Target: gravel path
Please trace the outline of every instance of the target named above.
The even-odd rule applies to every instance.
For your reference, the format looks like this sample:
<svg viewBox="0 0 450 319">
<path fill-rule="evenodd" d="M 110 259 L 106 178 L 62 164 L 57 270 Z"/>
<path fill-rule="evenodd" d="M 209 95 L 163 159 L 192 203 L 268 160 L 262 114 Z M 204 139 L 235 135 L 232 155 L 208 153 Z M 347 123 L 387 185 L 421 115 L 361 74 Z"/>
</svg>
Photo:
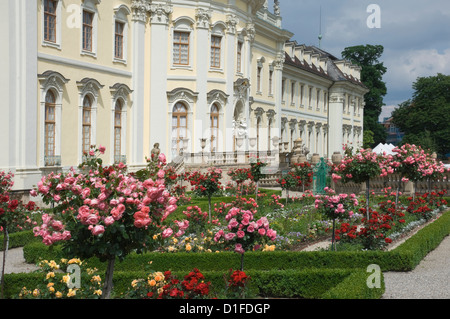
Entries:
<svg viewBox="0 0 450 319">
<path fill-rule="evenodd" d="M 5 269 L 5 274 L 14 273 L 31 272 L 39 268 L 33 264 L 29 264 L 25 262 L 23 255 L 23 248 L 14 248 L 7 251 Z M 3 251 L 0 251 L 0 275 L 1 273 L 1 268 L 3 264 Z"/>
<path fill-rule="evenodd" d="M 450 299 L 450 236 L 447 236 L 436 249 L 429 253 L 420 263 L 416 268 L 408 272 L 384 272 L 385 284 L 385 293 L 382 299 Z"/>
</svg>

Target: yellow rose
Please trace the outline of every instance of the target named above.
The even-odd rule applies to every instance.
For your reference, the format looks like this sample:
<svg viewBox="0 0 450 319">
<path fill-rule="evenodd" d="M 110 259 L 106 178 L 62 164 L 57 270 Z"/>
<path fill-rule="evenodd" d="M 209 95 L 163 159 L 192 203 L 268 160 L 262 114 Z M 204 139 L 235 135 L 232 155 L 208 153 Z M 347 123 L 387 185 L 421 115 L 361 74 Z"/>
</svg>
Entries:
<svg viewBox="0 0 450 319">
<path fill-rule="evenodd" d="M 72 264 L 76 263 L 74 264 L 80 264 L 81 266 L 81 262 L 82 263 L 80 259 L 76 258 L 72 258 L 74 259 L 70 259 L 68 262 L 68 264 Z"/>
<path fill-rule="evenodd" d="M 46 276 L 46 278 L 47 280 L 51 278 L 54 278 L 55 277 L 55 273 L 53 272 L 48 272 Z"/>
<path fill-rule="evenodd" d="M 35 297 L 39 296 L 40 293 L 39 289 L 34 289 L 32 295 L 33 293 L 34 298 Z"/>
<path fill-rule="evenodd" d="M 101 282 L 101 277 L 98 275 L 96 275 L 92 277 L 91 281 L 94 282 Z"/>
<path fill-rule="evenodd" d="M 59 265 L 53 260 L 48 263 L 49 267 L 51 267 L 53 269 L 59 269 Z"/>
<path fill-rule="evenodd" d="M 95 290 L 94 293 L 96 295 L 101 296 L 102 294 L 102 290 Z"/>
<path fill-rule="evenodd" d="M 62 293 L 58 291 L 58 292 L 55 293 L 55 297 L 58 298 L 62 298 L 63 294 L 62 296 Z"/>
<path fill-rule="evenodd" d="M 134 280 L 131 282 L 131 286 L 134 288 L 137 286 L 138 280 L 134 279 L 136 280 Z"/>
<path fill-rule="evenodd" d="M 67 297 L 72 297 L 76 295 L 76 289 L 69 289 L 69 292 L 67 293 Z"/>
<path fill-rule="evenodd" d="M 192 248 L 190 244 L 189 243 L 185 245 L 187 246 L 185 247 L 186 251 L 190 251 Z"/>
<path fill-rule="evenodd" d="M 71 277 L 67 274 L 68 275 L 63 276 L 61 281 L 66 284 L 69 282 L 70 278 Z"/>
</svg>

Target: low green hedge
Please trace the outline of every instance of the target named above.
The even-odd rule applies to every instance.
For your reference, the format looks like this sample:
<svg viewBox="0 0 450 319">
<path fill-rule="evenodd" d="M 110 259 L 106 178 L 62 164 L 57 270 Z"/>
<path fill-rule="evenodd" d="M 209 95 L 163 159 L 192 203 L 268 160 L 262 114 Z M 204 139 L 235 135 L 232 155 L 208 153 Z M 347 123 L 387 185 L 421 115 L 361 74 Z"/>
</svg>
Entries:
<svg viewBox="0 0 450 319">
<path fill-rule="evenodd" d="M 354 299 L 363 298 L 380 299 L 385 290 L 384 282 L 379 288 L 369 288 L 366 283 L 368 275 L 365 271 L 354 269 L 306 269 L 304 270 L 285 270 L 281 271 L 275 270 L 268 271 L 250 270 L 245 272 L 251 279 L 249 288 L 253 294 L 265 298 L 295 298 L 318 299 Z M 32 289 L 38 285 L 44 283 L 44 275 L 37 273 L 25 273 L 20 274 L 5 274 L 5 297 L 9 299 L 17 298 L 22 288 Z M 126 291 L 130 288 L 131 282 L 135 279 L 146 278 L 148 273 L 140 271 L 115 271 L 114 276 L 114 287 L 113 294 L 114 298 L 123 298 Z M 206 281 L 210 281 L 213 294 L 220 298 L 225 285 L 223 276 L 227 272 L 213 271 L 203 271 L 201 269 Z M 181 279 L 187 272 L 178 271 L 172 273 Z"/>
<path fill-rule="evenodd" d="M 13 233 L 9 234 L 9 249 L 20 247 L 22 247 L 30 243 L 31 242 L 36 242 L 40 241 L 36 238 L 35 238 L 32 230 L 27 230 L 29 231 L 25 231 Z M 3 244 L 4 236 L 0 234 L 0 251 L 3 250 Z"/>
</svg>

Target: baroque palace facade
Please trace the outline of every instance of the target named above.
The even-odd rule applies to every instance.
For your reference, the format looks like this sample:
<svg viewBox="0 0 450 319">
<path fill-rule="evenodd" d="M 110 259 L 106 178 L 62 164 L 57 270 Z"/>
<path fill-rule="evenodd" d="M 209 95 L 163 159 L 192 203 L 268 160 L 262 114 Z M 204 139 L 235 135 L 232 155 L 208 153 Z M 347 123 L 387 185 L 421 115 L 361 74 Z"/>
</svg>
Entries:
<svg viewBox="0 0 450 319">
<path fill-rule="evenodd" d="M 277 164 L 279 152 L 290 152 L 299 137 L 309 152 L 326 158 L 343 149 L 341 144 L 350 143 L 358 147 L 362 142 L 364 94 L 368 91 L 360 81 L 360 68 L 315 47 L 302 45 L 290 40 L 294 34 L 282 28 L 282 19 L 278 1 L 255 0 L 5 0 L 0 3 L 5 18 L 0 21 L 6 46 L 0 53 L 2 102 L 0 120 L 1 140 L 0 169 L 15 173 L 15 189 L 30 189 L 45 174 L 56 169 L 75 167 L 83 161 L 83 155 L 91 145 L 105 145 L 104 163 L 125 162 L 131 170 L 144 167 L 155 142 L 170 161 L 182 161 L 186 163 L 236 163 L 239 154 L 256 153 Z"/>
</svg>

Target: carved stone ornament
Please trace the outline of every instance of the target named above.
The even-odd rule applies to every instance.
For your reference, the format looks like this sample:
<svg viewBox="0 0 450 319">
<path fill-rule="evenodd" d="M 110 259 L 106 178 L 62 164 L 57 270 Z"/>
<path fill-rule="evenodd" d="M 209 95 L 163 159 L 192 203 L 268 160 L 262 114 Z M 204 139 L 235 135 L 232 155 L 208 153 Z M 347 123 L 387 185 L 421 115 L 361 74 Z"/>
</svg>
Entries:
<svg viewBox="0 0 450 319">
<path fill-rule="evenodd" d="M 169 22 L 169 16 L 173 11 L 173 6 L 169 4 L 164 4 L 158 3 L 160 4 L 151 4 L 148 11 L 151 13 L 151 23 L 154 24 L 163 24 L 167 25 Z"/>
<path fill-rule="evenodd" d="M 250 42 L 254 42 L 256 34 L 256 32 L 255 25 L 252 23 L 248 23 L 246 27 L 246 29 L 247 37 Z"/>
<path fill-rule="evenodd" d="M 212 10 L 208 10 L 200 8 L 196 10 L 196 14 L 197 26 L 199 28 L 204 28 L 208 29 L 210 26 L 211 18 L 212 14 Z"/>
<path fill-rule="evenodd" d="M 220 90 L 214 89 L 216 90 L 211 90 L 211 91 L 207 93 L 207 101 L 208 105 L 212 105 L 214 102 L 218 102 L 221 105 L 226 105 L 229 95 Z"/>
<path fill-rule="evenodd" d="M 250 83 L 248 79 L 246 78 L 238 78 L 234 83 L 234 88 L 235 96 L 240 99 L 246 98 L 248 89 L 250 87 Z"/>
<path fill-rule="evenodd" d="M 236 27 L 239 21 L 236 15 L 232 14 L 228 14 L 226 20 L 227 29 L 227 33 L 232 34 L 236 34 L 237 30 Z"/>
<path fill-rule="evenodd" d="M 344 101 L 344 95 L 342 94 L 336 93 L 332 93 L 330 96 L 330 102 L 335 103 L 343 103 Z"/>
<path fill-rule="evenodd" d="M 282 70 L 284 66 L 285 58 L 285 53 L 283 51 L 278 53 L 276 58 L 273 62 L 274 67 L 278 70 Z"/>
<path fill-rule="evenodd" d="M 47 71 L 42 74 L 38 74 L 38 78 L 41 84 L 41 88 L 46 91 L 47 89 L 51 87 L 55 88 L 58 92 L 62 92 L 63 90 L 63 86 L 71 80 L 65 78 L 64 76 L 57 72 L 53 71 Z"/>
<path fill-rule="evenodd" d="M 173 103 L 177 101 L 182 100 L 187 102 L 191 104 L 195 102 L 198 96 L 198 93 L 186 88 L 177 88 L 169 92 L 167 92 L 169 103 Z"/>
<path fill-rule="evenodd" d="M 147 12 L 149 8 L 149 4 L 148 0 L 133 0 L 131 5 L 132 13 L 132 21 L 136 21 L 145 23 L 147 18 Z"/>
<path fill-rule="evenodd" d="M 99 94 L 100 89 L 101 89 L 105 86 L 101 84 L 95 79 L 91 78 L 85 78 L 80 81 L 77 81 L 77 85 L 79 90 L 79 93 L 83 96 L 88 92 L 92 94 L 97 98 Z"/>
</svg>

